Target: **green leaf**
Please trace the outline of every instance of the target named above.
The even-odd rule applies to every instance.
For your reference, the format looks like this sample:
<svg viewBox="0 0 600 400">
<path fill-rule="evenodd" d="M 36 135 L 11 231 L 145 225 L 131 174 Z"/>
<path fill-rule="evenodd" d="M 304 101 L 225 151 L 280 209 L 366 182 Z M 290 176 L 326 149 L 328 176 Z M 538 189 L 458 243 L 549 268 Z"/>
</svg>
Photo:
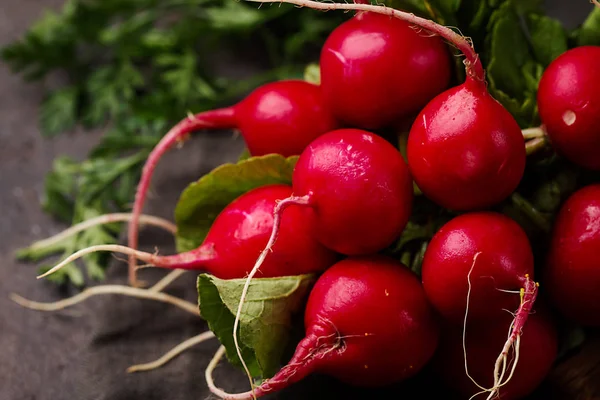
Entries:
<svg viewBox="0 0 600 400">
<path fill-rule="evenodd" d="M 196 248 L 201 244 L 218 214 L 237 197 L 255 188 L 270 184 L 291 184 L 292 173 L 298 157 L 294 156 L 287 158 L 274 154 L 257 157 L 252 157 L 234 164 L 229 163 L 218 167 L 187 187 L 181 195 L 175 210 L 175 219 L 177 226 L 177 248 L 180 253 Z"/>
<path fill-rule="evenodd" d="M 534 55 L 537 61 L 546 66 L 558 56 L 568 49 L 567 40 L 567 35 L 565 29 L 559 21 L 544 15 L 530 14 L 528 17 L 528 26 Z"/>
<path fill-rule="evenodd" d="M 593 7 L 593 9 L 581 26 L 575 31 L 576 44 L 577 46 L 592 45 L 600 45 L 600 7 Z"/>
<path fill-rule="evenodd" d="M 265 379 L 273 376 L 279 369 L 292 327 L 292 315 L 302 310 L 309 291 L 316 278 L 315 274 L 275 278 L 261 278 L 252 280 L 241 315 L 239 329 L 237 333 L 243 358 L 254 378 Z M 197 283 L 200 313 L 210 328 L 225 347 L 227 356 L 233 365 L 242 366 L 233 342 L 233 327 L 245 279 L 222 280 L 207 274 L 200 274 Z"/>
</svg>

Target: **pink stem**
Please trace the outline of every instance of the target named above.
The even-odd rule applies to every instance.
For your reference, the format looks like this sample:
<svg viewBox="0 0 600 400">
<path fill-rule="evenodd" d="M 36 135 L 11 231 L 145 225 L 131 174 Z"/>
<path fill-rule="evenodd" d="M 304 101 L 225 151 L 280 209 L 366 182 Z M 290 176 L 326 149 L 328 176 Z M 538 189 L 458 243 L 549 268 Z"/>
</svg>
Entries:
<svg viewBox="0 0 600 400">
<path fill-rule="evenodd" d="M 154 170 L 160 158 L 166 152 L 176 143 L 183 140 L 186 135 L 197 130 L 209 128 L 219 128 L 226 129 L 235 128 L 236 124 L 234 108 L 230 107 L 200 113 L 189 117 L 183 120 L 173 127 L 161 140 L 153 150 L 149 156 L 143 168 L 142 175 L 137 188 L 131 219 L 128 230 L 128 246 L 136 251 L 138 245 L 139 218 L 142 211 L 146 196 Z M 132 286 L 138 286 L 136 275 L 136 257 L 131 255 L 129 258 L 129 281 Z"/>
<path fill-rule="evenodd" d="M 314 334 L 308 334 L 298 345 L 292 358 L 287 365 L 282 368 L 276 375 L 271 378 L 266 380 L 259 386 L 250 391 L 234 394 L 225 393 L 221 391 L 215 392 L 215 394 L 225 400 L 250 400 L 256 397 L 260 397 L 283 389 L 301 380 L 317 369 L 319 361 L 336 345 L 333 343 L 327 343 L 319 346 L 319 338 Z"/>
<path fill-rule="evenodd" d="M 419 26 L 428 31 L 438 35 L 454 45 L 464 54 L 466 58 L 465 62 L 467 75 L 478 82 L 485 83 L 485 72 L 481 62 L 471 43 L 463 36 L 446 27 L 426 18 L 419 17 L 413 14 L 387 7 L 368 4 L 363 4 L 333 3 L 324 3 L 314 0 L 247 0 L 249 1 L 263 3 L 288 3 L 303 7 L 308 7 L 313 9 L 326 11 L 331 10 L 349 10 L 371 12 L 391 16 L 415 25 Z"/>
</svg>

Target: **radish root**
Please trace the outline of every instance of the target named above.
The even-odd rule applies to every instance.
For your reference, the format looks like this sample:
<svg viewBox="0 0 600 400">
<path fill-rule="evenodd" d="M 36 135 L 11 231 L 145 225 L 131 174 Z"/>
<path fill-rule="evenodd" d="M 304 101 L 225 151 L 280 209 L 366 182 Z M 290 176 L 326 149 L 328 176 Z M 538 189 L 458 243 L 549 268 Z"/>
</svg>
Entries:
<svg viewBox="0 0 600 400">
<path fill-rule="evenodd" d="M 247 278 L 243 288 L 233 328 L 233 337 L 236 351 L 249 380 L 253 396 L 254 398 L 254 382 L 247 366 L 242 356 L 237 336 L 237 332 L 239 325 L 240 318 L 250 284 L 252 279 L 258 271 L 263 262 L 275 243 L 278 235 L 283 211 L 290 205 L 310 205 L 310 197 L 307 195 L 300 197 L 290 197 L 279 202 L 274 209 L 274 213 L 273 228 L 269 239 L 266 246 L 258 258 L 253 268 Z"/>
<path fill-rule="evenodd" d="M 135 250 L 125 246 L 119 245 L 97 245 L 82 249 L 71 255 L 61 262 L 43 274 L 38 276 L 38 279 L 45 277 L 59 270 L 74 261 L 88 254 L 101 251 L 117 252 L 135 257 L 149 264 L 154 264 L 158 255 Z"/>
<path fill-rule="evenodd" d="M 600 8 L 600 1 L 596 0 L 591 0 L 592 3 L 596 5 L 596 6 Z"/>
<path fill-rule="evenodd" d="M 129 213 L 111 213 L 92 218 L 77 224 L 57 234 L 46 239 L 35 242 L 30 247 L 30 249 L 35 249 L 53 245 L 71 236 L 95 226 L 117 222 L 126 222 L 131 220 L 133 214 Z M 175 234 L 177 230 L 176 225 L 169 221 L 159 217 L 148 215 L 140 215 L 139 221 L 141 225 L 147 225 L 159 227 L 173 234 Z"/>
<path fill-rule="evenodd" d="M 74 296 L 60 301 L 44 303 L 30 300 L 14 293 L 10 293 L 10 298 L 19 305 L 33 310 L 44 311 L 57 311 L 77 304 L 93 296 L 103 294 L 116 294 L 143 299 L 148 299 L 170 304 L 175 306 L 194 315 L 199 317 L 199 310 L 198 305 L 178 298 L 168 294 L 146 289 L 135 288 L 123 285 L 102 285 L 89 288 Z"/>
<path fill-rule="evenodd" d="M 173 348 L 158 359 L 152 362 L 134 365 L 127 368 L 126 372 L 130 373 L 153 370 L 161 367 L 186 350 L 207 340 L 216 337 L 212 331 L 207 331 L 186 340 Z"/>
<path fill-rule="evenodd" d="M 214 380 L 212 376 L 213 372 L 225 353 L 225 346 L 220 346 L 211 360 L 208 365 L 205 371 L 205 379 L 208 387 L 211 392 L 220 398 L 223 399 L 229 398 L 232 395 L 220 389 L 215 385 Z"/>
<path fill-rule="evenodd" d="M 306 7 L 318 10 L 327 11 L 331 10 L 364 11 L 371 12 L 394 17 L 427 30 L 443 38 L 452 44 L 462 52 L 466 56 L 465 64 L 468 75 L 474 78 L 481 83 L 485 83 L 485 72 L 479 57 L 468 39 L 445 26 L 440 25 L 428 19 L 419 17 L 413 14 L 397 10 L 389 7 L 369 4 L 331 3 L 324 3 L 314 0 L 247 0 L 247 1 L 263 3 L 287 3 L 302 7 Z"/>
</svg>

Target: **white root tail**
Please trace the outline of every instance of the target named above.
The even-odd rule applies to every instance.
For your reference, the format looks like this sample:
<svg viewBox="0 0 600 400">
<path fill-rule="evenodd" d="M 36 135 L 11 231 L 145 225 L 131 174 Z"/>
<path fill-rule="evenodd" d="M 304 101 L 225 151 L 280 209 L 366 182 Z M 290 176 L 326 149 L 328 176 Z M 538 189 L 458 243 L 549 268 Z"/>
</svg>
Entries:
<svg viewBox="0 0 600 400">
<path fill-rule="evenodd" d="M 225 353 L 225 346 L 220 346 L 208 365 L 205 371 L 205 379 L 210 392 L 222 399 L 230 400 L 243 399 L 247 399 L 247 393 L 233 394 L 228 393 L 217 387 L 214 382 L 213 376 L 213 372 Z"/>
<path fill-rule="evenodd" d="M 233 327 L 233 338 L 237 354 L 248 377 L 252 393 L 254 398 L 254 382 L 251 374 L 243 358 L 238 341 L 237 334 L 241 315 L 251 281 L 263 263 L 269 252 L 271 252 L 277 238 L 283 212 L 289 205 L 309 205 L 310 197 L 307 195 L 300 197 L 290 197 L 281 201 L 275 206 L 274 211 L 273 228 L 269 239 L 266 246 L 259 256 L 253 268 L 247 278 L 243 288 Z"/>
<path fill-rule="evenodd" d="M 151 264 L 156 257 L 155 254 L 134 250 L 128 247 L 120 245 L 96 245 L 83 249 L 82 249 L 71 255 L 61 262 L 43 274 L 39 275 L 38 279 L 48 276 L 64 267 L 74 261 L 88 254 L 101 251 L 115 252 L 133 256 L 143 261 Z"/>
<path fill-rule="evenodd" d="M 42 248 L 53 245 L 71 236 L 95 226 L 117 222 L 125 222 L 130 221 L 132 217 L 132 213 L 114 213 L 112 214 L 106 214 L 81 222 L 53 236 L 36 242 L 31 245 L 29 249 L 35 249 Z M 177 230 L 176 225 L 169 221 L 159 217 L 148 215 L 140 215 L 140 224 L 158 227 L 163 229 L 173 234 L 175 234 Z"/>
<path fill-rule="evenodd" d="M 33 301 L 22 297 L 16 294 L 11 293 L 10 297 L 13 301 L 22 306 L 31 309 L 41 311 L 56 311 L 79 303 L 93 296 L 103 294 L 116 294 L 143 299 L 148 299 L 170 304 L 175 306 L 196 316 L 199 316 L 199 310 L 197 305 L 168 294 L 145 289 L 135 288 L 123 285 L 103 285 L 89 288 L 70 298 L 54 302 L 45 303 Z"/>
<path fill-rule="evenodd" d="M 215 337 L 214 333 L 211 331 L 207 331 L 186 340 L 179 344 L 156 360 L 148 363 L 134 365 L 129 367 L 126 371 L 130 373 L 153 370 L 161 367 L 186 350 L 205 341 Z"/>
</svg>

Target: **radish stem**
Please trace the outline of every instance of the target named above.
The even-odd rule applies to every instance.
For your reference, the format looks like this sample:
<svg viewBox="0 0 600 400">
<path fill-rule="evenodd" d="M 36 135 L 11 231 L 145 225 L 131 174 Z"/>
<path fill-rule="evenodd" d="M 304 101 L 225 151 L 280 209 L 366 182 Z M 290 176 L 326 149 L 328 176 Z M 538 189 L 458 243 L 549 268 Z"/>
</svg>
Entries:
<svg viewBox="0 0 600 400">
<path fill-rule="evenodd" d="M 542 137 L 546 136 L 546 132 L 542 126 L 538 127 L 536 127 L 524 129 L 522 131 L 523 136 L 525 140 L 533 139 Z"/>
<path fill-rule="evenodd" d="M 317 10 L 329 11 L 330 10 L 349 10 L 370 12 L 392 16 L 399 19 L 419 26 L 431 32 L 440 36 L 457 47 L 466 57 L 465 66 L 466 64 L 467 75 L 471 76 L 481 83 L 485 83 L 485 73 L 480 59 L 469 40 L 447 27 L 438 24 L 428 19 L 419 17 L 413 14 L 393 9 L 389 7 L 366 4 L 330 3 L 323 3 L 313 0 L 247 0 L 247 1 L 263 3 L 284 3 L 293 4 L 302 7 L 308 7 Z"/>
<path fill-rule="evenodd" d="M 132 373 L 142 371 L 148 371 L 159 368 L 186 350 L 207 340 L 216 337 L 212 331 L 207 331 L 186 340 L 179 344 L 156 360 L 148 363 L 133 365 L 126 369 L 127 373 Z"/>
</svg>

